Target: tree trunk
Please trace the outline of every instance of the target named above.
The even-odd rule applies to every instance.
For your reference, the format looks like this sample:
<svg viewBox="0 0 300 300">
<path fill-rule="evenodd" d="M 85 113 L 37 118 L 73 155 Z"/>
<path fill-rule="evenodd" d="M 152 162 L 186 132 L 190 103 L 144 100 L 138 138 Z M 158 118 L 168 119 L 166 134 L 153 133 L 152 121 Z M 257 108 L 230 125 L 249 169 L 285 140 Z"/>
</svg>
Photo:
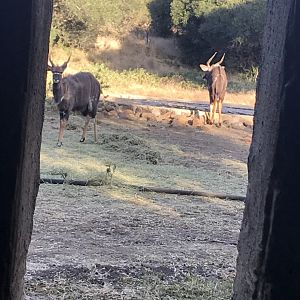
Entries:
<svg viewBox="0 0 300 300">
<path fill-rule="evenodd" d="M 26 265 L 26 257 L 31 237 L 34 207 L 39 184 L 39 164 L 45 93 L 47 60 L 50 25 L 52 12 L 52 0 L 11 0 L 1 3 L 0 21 L 1 35 L 1 43 L 0 52 L 1 56 L 0 87 L 1 110 L 0 127 L 1 146 L 0 151 L 0 279 L 0 300 L 18 300 L 23 298 L 23 281 Z"/>
<path fill-rule="evenodd" d="M 300 201 L 299 181 L 300 177 L 300 148 L 299 123 L 300 99 L 300 45 L 299 41 L 300 33 L 300 3 L 295 0 L 269 0 L 267 10 L 268 15 L 265 28 L 262 67 L 257 92 L 257 100 L 254 121 L 254 134 L 248 161 L 249 173 L 249 181 L 243 222 L 238 246 L 239 254 L 237 262 L 237 273 L 234 284 L 234 292 L 233 299 L 237 300 L 264 299 L 299 299 L 300 295 Z"/>
</svg>

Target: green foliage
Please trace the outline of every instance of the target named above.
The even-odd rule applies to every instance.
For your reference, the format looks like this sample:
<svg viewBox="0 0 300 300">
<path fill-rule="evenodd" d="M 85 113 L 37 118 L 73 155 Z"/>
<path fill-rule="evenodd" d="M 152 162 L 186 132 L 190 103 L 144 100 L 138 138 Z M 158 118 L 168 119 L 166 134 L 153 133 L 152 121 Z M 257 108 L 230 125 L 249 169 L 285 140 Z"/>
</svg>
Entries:
<svg viewBox="0 0 300 300">
<path fill-rule="evenodd" d="M 179 42 L 183 55 L 182 57 L 185 62 L 191 64 L 199 64 L 199 62 L 204 62 L 216 51 L 227 52 L 227 61 L 231 68 L 240 69 L 249 68 L 254 65 L 258 65 L 259 61 L 261 46 L 261 40 L 264 21 L 265 7 L 266 0 L 222 0 L 173 0 L 171 7 L 171 12 L 173 24 L 177 27 L 180 33 Z"/>
<path fill-rule="evenodd" d="M 255 67 L 253 66 L 248 69 L 245 69 L 243 73 L 241 75 L 242 79 L 249 82 L 253 82 L 255 83 L 257 79 L 259 71 L 258 67 Z"/>
<path fill-rule="evenodd" d="M 155 0 L 157 1 L 152 1 L 148 4 L 148 8 L 151 16 L 151 29 L 153 34 L 163 37 L 167 37 L 171 35 L 172 22 L 170 9 L 171 7 L 171 1 L 173 0 Z"/>
<path fill-rule="evenodd" d="M 173 0 L 171 4 L 171 11 L 172 21 L 175 26 L 180 28 L 182 29 L 187 25 L 189 21 L 195 14 L 196 9 L 199 1 L 191 0 Z"/>
<path fill-rule="evenodd" d="M 208 59 L 214 51 L 226 52 L 225 64 L 232 70 L 244 71 L 258 66 L 260 58 L 261 40 L 264 21 L 265 7 L 266 0 L 133 0 L 129 1 L 123 0 L 100 1 L 90 0 L 55 0 L 54 15 L 51 38 L 53 44 L 58 43 L 68 47 L 79 47 L 85 49 L 90 49 L 99 34 L 116 36 L 120 38 L 131 32 L 137 32 L 151 29 L 152 34 L 168 38 L 175 30 L 178 43 L 181 50 L 181 55 L 182 62 L 192 65 L 198 65 Z"/>
<path fill-rule="evenodd" d="M 81 15 L 69 9 L 66 0 L 56 0 L 54 6 L 54 14 L 51 33 L 51 37 L 52 44 L 60 44 L 69 47 L 69 46 L 78 47 L 84 47 L 84 45 L 88 45 L 95 39 L 96 33 L 94 29 L 90 25 L 86 16 Z M 89 32 L 89 34 L 85 33 Z"/>
<path fill-rule="evenodd" d="M 52 43 L 60 43 L 66 46 L 73 46 L 88 49 L 95 41 L 98 34 L 110 34 L 120 36 L 128 33 L 138 27 L 148 26 L 150 19 L 147 5 L 150 0 L 134 0 L 128 1 L 122 0 L 106 1 L 84 0 L 55 0 L 54 9 L 54 15 L 52 27 Z"/>
</svg>

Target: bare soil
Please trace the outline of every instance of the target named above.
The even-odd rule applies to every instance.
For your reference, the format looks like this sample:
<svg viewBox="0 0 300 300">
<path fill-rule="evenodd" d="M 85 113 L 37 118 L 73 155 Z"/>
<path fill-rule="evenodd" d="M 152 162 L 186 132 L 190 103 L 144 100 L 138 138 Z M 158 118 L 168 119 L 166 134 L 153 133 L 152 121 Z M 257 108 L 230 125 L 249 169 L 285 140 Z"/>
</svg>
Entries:
<svg viewBox="0 0 300 300">
<path fill-rule="evenodd" d="M 93 187 L 41 184 L 36 206 L 32 240 L 27 262 L 26 289 L 27 299 L 230 299 L 230 287 L 235 274 L 238 235 L 244 206 L 242 202 L 190 196 L 181 196 L 140 192 L 128 186 L 132 184 L 149 186 L 201 190 L 218 193 L 246 195 L 247 169 L 246 165 L 252 130 L 246 127 L 236 128 L 225 127 L 219 128 L 207 125 L 197 128 L 186 126 L 169 127 L 167 124 L 131 121 L 113 118 L 102 118 L 97 125 L 100 133 L 98 144 L 93 142 L 91 129 L 85 144 L 79 143 L 83 120 L 77 116 L 71 116 L 69 129 L 66 133 L 63 148 L 55 147 L 58 131 L 58 113 L 48 104 L 45 114 L 41 159 L 41 175 L 58 177 L 63 174 L 70 178 L 84 179 L 105 177 L 108 163 L 117 166 L 111 182 L 105 186 Z"/>
</svg>

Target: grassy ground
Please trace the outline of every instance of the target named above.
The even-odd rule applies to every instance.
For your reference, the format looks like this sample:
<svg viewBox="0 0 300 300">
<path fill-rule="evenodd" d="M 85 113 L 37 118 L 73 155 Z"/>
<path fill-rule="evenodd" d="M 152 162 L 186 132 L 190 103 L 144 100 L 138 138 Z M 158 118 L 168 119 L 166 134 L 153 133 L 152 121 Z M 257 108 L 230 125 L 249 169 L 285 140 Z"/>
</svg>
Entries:
<svg viewBox="0 0 300 300">
<path fill-rule="evenodd" d="M 148 300 L 156 299 L 173 300 L 189 299 L 200 300 L 229 300 L 235 271 L 236 247 L 244 203 L 189 196 L 166 195 L 139 192 L 128 184 L 199 190 L 211 192 L 245 195 L 247 182 L 247 168 L 246 164 L 251 134 L 249 128 L 238 129 L 208 126 L 196 129 L 189 127 L 169 127 L 160 123 L 133 122 L 112 118 L 100 119 L 98 125 L 99 143 L 92 142 L 91 127 L 85 143 L 79 143 L 83 121 L 79 116 L 71 116 L 63 147 L 56 147 L 59 123 L 57 109 L 47 102 L 46 107 L 41 156 L 41 177 L 65 177 L 69 179 L 93 179 L 102 180 L 106 178 L 107 165 L 117 165 L 111 181 L 100 187 L 83 187 L 64 185 L 41 185 L 37 201 L 32 240 L 27 263 L 26 288 L 26 300 L 74 299 L 79 300 L 105 299 Z M 104 94 L 138 94 L 142 96 L 170 99 L 197 100 L 208 99 L 199 71 L 192 70 L 166 62 L 157 52 L 147 56 L 144 48 L 134 53 L 116 45 L 114 51 L 94 50 L 91 54 L 73 50 L 68 72 L 72 73 L 82 70 L 92 71 L 104 84 Z M 254 101 L 253 85 L 236 75 L 231 77 L 228 102 L 253 105 Z M 68 50 L 54 49 L 52 53 L 53 60 L 61 62 L 68 57 Z M 135 60 L 128 62 L 129 56 L 135 56 Z M 49 96 L 51 83 L 49 78 Z"/>
<path fill-rule="evenodd" d="M 216 280 L 210 280 L 193 275 L 181 276 L 184 278 L 167 279 L 164 273 L 153 275 L 153 271 L 149 269 L 145 274 L 136 279 L 130 276 L 121 278 L 118 283 L 119 289 L 133 292 L 129 295 L 124 294 L 120 297 L 118 290 L 114 291 L 110 288 L 106 288 L 106 292 L 102 291 L 102 296 L 99 295 L 99 285 L 96 279 L 88 278 L 94 270 L 83 269 L 79 269 L 75 271 L 83 273 L 81 280 L 70 276 L 70 270 L 66 270 L 65 274 L 61 274 L 54 279 L 52 284 L 40 277 L 28 282 L 26 291 L 28 295 L 31 294 L 44 296 L 45 292 L 52 297 L 43 299 L 54 299 L 99 300 L 104 299 L 111 300 L 115 299 L 132 300 L 137 300 L 141 299 L 150 300 L 159 300 L 163 299 L 174 300 L 188 299 L 207 300 L 227 300 L 231 298 L 232 281 Z"/>
<path fill-rule="evenodd" d="M 243 205 L 238 202 L 226 202 L 215 199 L 202 199 L 198 197 L 179 197 L 150 194 L 142 196 L 137 193 L 135 197 L 115 197 L 113 192 L 117 188 L 95 188 L 47 185 L 41 185 L 37 203 L 33 235 L 27 262 L 26 293 L 29 299 L 106 299 L 137 299 L 163 299 L 226 300 L 230 299 L 236 253 L 236 244 Z"/>
<path fill-rule="evenodd" d="M 81 128 L 83 120 L 78 116 L 71 116 L 69 129 L 66 133 L 63 148 L 57 148 L 56 143 L 58 128 L 58 122 L 54 111 L 46 117 L 48 129 L 44 128 L 48 138 L 43 138 L 41 157 L 41 174 L 45 176 L 66 173 L 69 179 L 103 179 L 106 173 L 107 165 L 116 165 L 117 171 L 113 177 L 113 182 L 117 184 L 155 186 L 170 188 L 176 186 L 182 189 L 197 189 L 213 192 L 217 189 L 221 193 L 244 195 L 247 178 L 247 168 L 244 161 L 248 152 L 248 146 L 245 141 L 251 134 L 250 130 L 246 131 L 210 128 L 204 128 L 200 131 L 190 128 L 183 128 L 184 132 L 179 128 L 170 128 L 159 125 L 150 128 L 147 123 L 135 123 L 122 120 L 106 120 L 99 124 L 99 140 L 97 144 L 93 143 L 91 134 L 89 135 L 86 143 L 79 143 L 75 140 L 80 137 Z M 208 154 L 206 147 L 211 144 L 216 145 Z M 234 149 L 239 149 L 240 153 L 237 157 Z"/>
<path fill-rule="evenodd" d="M 34 229 L 27 264 L 26 287 L 27 300 L 74 299 L 108 299 L 161 299 L 230 300 L 233 277 L 235 273 L 236 247 L 244 203 L 210 198 L 144 193 L 127 186 L 132 184 L 191 189 L 245 195 L 247 180 L 246 163 L 251 132 L 246 128 L 239 130 L 209 126 L 198 129 L 186 127 L 171 128 L 165 125 L 134 122 L 117 119 L 101 119 L 98 126 L 100 132 L 99 143 L 94 143 L 90 129 L 85 143 L 79 143 L 81 128 L 83 121 L 79 116 L 70 116 L 70 127 L 66 132 L 63 148 L 56 147 L 58 129 L 58 113 L 47 103 L 45 115 L 41 156 L 41 176 L 58 178 L 63 174 L 72 179 L 105 178 L 106 164 L 115 163 L 117 167 L 112 179 L 112 184 L 99 187 L 86 187 L 42 184 L 40 188 L 34 220 Z"/>
</svg>

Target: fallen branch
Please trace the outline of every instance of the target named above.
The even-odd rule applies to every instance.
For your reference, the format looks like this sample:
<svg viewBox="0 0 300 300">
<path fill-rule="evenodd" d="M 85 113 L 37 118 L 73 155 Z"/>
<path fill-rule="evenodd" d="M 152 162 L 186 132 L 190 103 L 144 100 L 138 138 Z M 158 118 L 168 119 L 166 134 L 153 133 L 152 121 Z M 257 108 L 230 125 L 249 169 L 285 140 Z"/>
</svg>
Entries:
<svg viewBox="0 0 300 300">
<path fill-rule="evenodd" d="M 163 188 L 151 187 L 137 186 L 138 190 L 144 192 L 154 192 L 159 193 L 174 194 L 181 195 L 200 196 L 212 198 L 226 199 L 240 201 L 245 201 L 245 197 L 243 196 L 231 195 L 221 194 L 217 194 L 204 192 L 188 190 L 183 190 L 173 189 Z"/>
<path fill-rule="evenodd" d="M 67 184 L 71 185 L 88 186 L 99 186 L 103 185 L 103 181 L 101 180 L 70 180 L 64 179 L 46 178 L 41 178 L 40 181 L 41 184 L 45 183 L 56 184 Z"/>
<path fill-rule="evenodd" d="M 245 201 L 245 196 L 230 195 L 222 194 L 217 194 L 204 192 L 188 190 L 170 189 L 166 188 L 148 187 L 142 186 L 128 185 L 128 186 L 136 189 L 142 192 L 150 192 L 181 195 L 196 196 L 200 196 L 204 197 L 224 199 L 226 200 Z M 63 179 L 45 178 L 41 178 L 40 181 L 41 184 L 45 183 L 56 184 L 64 184 L 84 186 L 101 186 L 105 184 L 102 180 L 94 180 L 96 179 L 88 180 L 71 180 Z"/>
</svg>

